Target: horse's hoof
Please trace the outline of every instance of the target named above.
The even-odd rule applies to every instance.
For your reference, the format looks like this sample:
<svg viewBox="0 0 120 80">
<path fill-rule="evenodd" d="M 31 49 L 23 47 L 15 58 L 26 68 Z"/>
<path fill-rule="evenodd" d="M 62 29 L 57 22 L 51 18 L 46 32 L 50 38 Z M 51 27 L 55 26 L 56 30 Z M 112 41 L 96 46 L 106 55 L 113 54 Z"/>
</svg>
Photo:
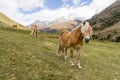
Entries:
<svg viewBox="0 0 120 80">
<path fill-rule="evenodd" d="M 64 58 L 65 61 L 68 59 Z"/>
<path fill-rule="evenodd" d="M 71 65 L 71 66 L 73 69 L 75 65 Z"/>
<path fill-rule="evenodd" d="M 73 68 L 74 68 L 74 66 L 70 66 Z"/>
<path fill-rule="evenodd" d="M 66 56 L 64 57 L 65 61 L 67 60 L 68 56 Z"/>
<path fill-rule="evenodd" d="M 78 67 L 79 70 L 81 70 L 81 67 Z"/>
</svg>

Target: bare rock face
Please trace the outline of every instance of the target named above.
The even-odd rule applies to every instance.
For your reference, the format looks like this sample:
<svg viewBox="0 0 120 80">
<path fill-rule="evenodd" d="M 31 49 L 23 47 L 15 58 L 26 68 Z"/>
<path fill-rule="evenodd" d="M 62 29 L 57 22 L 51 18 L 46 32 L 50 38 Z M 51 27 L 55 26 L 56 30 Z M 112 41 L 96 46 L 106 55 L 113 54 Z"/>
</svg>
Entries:
<svg viewBox="0 0 120 80">
<path fill-rule="evenodd" d="M 95 29 L 96 27 L 99 31 L 100 28 L 101 30 L 107 27 L 109 27 L 115 24 L 120 21 L 120 0 L 118 0 L 115 2 L 103 11 L 99 14 L 95 15 L 91 20 Z"/>
</svg>

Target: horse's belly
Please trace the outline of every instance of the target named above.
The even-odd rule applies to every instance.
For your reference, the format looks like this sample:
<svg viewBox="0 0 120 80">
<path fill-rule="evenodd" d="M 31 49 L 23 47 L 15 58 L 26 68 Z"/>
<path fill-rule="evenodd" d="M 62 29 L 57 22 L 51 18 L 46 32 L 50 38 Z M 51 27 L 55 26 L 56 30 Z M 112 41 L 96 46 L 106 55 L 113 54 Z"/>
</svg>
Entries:
<svg viewBox="0 0 120 80">
<path fill-rule="evenodd" d="M 81 49 L 82 47 L 82 45 L 78 44 L 79 45 L 75 45 L 74 48 L 77 49 Z"/>
</svg>

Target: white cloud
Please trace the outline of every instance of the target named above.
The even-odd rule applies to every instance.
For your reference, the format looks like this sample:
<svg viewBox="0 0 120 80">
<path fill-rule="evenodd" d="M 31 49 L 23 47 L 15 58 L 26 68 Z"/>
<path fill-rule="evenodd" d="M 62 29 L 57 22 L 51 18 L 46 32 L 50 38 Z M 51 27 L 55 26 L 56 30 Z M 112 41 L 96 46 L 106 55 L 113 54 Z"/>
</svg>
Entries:
<svg viewBox="0 0 120 80">
<path fill-rule="evenodd" d="M 73 2 L 76 6 L 77 5 L 82 1 L 80 0 L 73 0 Z"/>
<path fill-rule="evenodd" d="M 40 7 L 46 7 L 44 5 L 44 1 L 46 0 L 14 0 L 19 7 L 25 10 L 30 10 L 35 8 L 39 6 Z"/>
<path fill-rule="evenodd" d="M 5 14 L 9 17 L 16 21 L 25 25 L 31 24 L 29 23 L 32 22 L 34 19 L 34 15 L 33 17 L 31 13 L 29 17 L 29 15 L 26 15 L 20 12 L 19 10 L 20 8 L 24 10 L 28 10 L 28 11 L 33 9 L 39 6 L 40 7 L 45 7 L 44 4 L 45 0 L 28 0 L 30 1 L 26 0 L 1 0 L 0 3 L 0 12 L 4 13 Z M 32 20 L 31 18 L 32 16 Z"/>
<path fill-rule="evenodd" d="M 8 0 L 7 1 L 7 3 L 5 0 L 1 0 L 3 1 L 0 1 L 0 12 L 2 12 L 8 15 L 8 16 L 12 16 L 12 14 L 16 12 L 18 8 L 14 1 L 10 0 L 12 1 Z"/>
<path fill-rule="evenodd" d="M 98 13 L 104 9 L 116 0 L 93 0 L 93 2 L 91 4 L 82 6 L 80 7 L 76 7 L 72 6 L 70 7 L 69 5 L 65 4 L 61 8 L 54 10 L 50 10 L 46 8 L 44 8 L 38 12 L 30 14 L 27 14 L 27 15 L 20 12 L 18 9 L 21 8 L 25 10 L 29 10 L 33 9 L 37 7 L 45 7 L 44 4 L 45 0 L 28 0 L 30 1 L 26 0 L 1 0 L 0 3 L 0 12 L 6 13 L 5 14 L 14 20 L 16 20 L 16 21 L 25 25 L 29 25 L 30 24 L 36 20 L 45 21 L 50 21 L 54 20 L 58 18 L 64 17 L 71 18 L 84 17 L 82 18 L 88 19 L 90 18 L 97 13 Z M 79 0 L 73 0 L 74 2 L 74 4 L 78 5 L 77 2 L 81 1 Z M 70 1 L 68 0 L 62 0 L 65 2 Z"/>
<path fill-rule="evenodd" d="M 100 12 L 111 4 L 117 0 L 93 0 L 93 1 L 89 7 L 93 10 L 97 12 L 95 13 L 99 13 Z"/>
</svg>

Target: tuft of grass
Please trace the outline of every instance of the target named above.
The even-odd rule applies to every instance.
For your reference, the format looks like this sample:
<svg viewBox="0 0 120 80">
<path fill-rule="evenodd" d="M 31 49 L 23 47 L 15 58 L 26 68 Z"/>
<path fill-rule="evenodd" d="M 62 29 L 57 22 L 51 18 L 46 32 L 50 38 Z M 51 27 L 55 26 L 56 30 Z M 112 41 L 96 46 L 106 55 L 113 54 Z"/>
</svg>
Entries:
<svg viewBox="0 0 120 80">
<path fill-rule="evenodd" d="M 81 51 L 81 63 L 82 69 L 80 70 L 77 69 L 77 67 L 76 65 L 73 69 L 71 66 L 69 62 L 69 57 L 67 61 L 63 61 L 65 60 L 61 57 L 58 57 L 55 55 L 57 50 L 57 46 L 58 40 L 55 38 L 53 37 L 57 37 L 57 35 L 44 33 L 39 33 L 38 39 L 30 36 L 30 31 L 20 30 L 15 30 L 5 27 L 0 27 L 0 80 L 120 80 L 120 43 L 104 42 L 92 41 L 88 44 L 85 44 Z M 75 61 L 77 56 L 76 52 L 75 51 L 74 58 Z"/>
</svg>

